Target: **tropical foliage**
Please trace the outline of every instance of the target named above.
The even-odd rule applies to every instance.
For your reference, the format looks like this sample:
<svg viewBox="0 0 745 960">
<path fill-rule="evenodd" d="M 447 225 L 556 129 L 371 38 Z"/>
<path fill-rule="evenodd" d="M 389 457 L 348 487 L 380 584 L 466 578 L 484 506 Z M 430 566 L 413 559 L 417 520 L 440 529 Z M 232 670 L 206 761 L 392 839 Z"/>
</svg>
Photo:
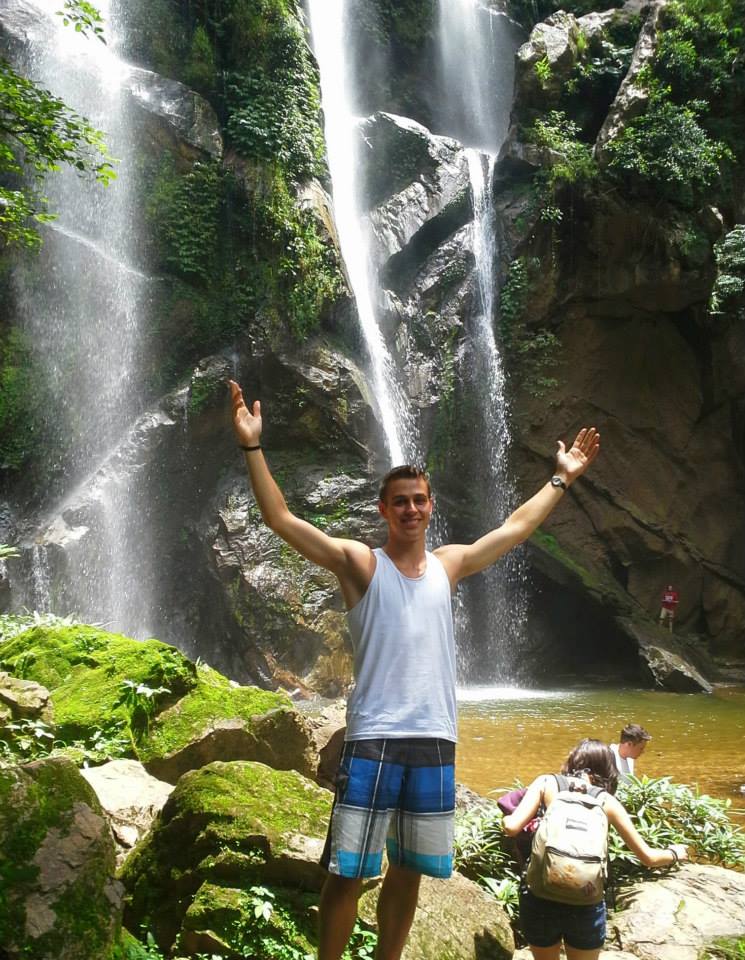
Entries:
<svg viewBox="0 0 745 960">
<path fill-rule="evenodd" d="M 42 191 L 45 177 L 66 165 L 104 185 L 108 184 L 114 176 L 113 162 L 105 146 L 103 135 L 57 97 L 33 81 L 15 71 L 5 59 L 0 58 L 0 218 L 0 244 L 37 247 L 41 241 L 35 225 L 55 218 Z M 76 0 L 67 0 L 64 12 L 65 23 L 73 23 L 76 31 L 99 36 L 102 29 L 99 14 L 90 4 Z"/>
</svg>

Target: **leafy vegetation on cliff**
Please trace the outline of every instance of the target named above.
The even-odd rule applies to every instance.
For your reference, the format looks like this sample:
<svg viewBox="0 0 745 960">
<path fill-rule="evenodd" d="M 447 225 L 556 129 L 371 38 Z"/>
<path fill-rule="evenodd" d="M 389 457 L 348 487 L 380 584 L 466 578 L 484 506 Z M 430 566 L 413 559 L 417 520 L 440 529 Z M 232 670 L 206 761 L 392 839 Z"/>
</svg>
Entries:
<svg viewBox="0 0 745 960">
<path fill-rule="evenodd" d="M 33 223 L 49 222 L 56 216 L 48 210 L 48 202 L 43 192 L 44 178 L 64 166 L 69 166 L 105 185 L 114 177 L 113 165 L 102 134 L 60 99 L 38 84 L 14 70 L 6 59 L 0 57 L 0 225 L 0 246 L 17 244 L 34 248 L 42 241 Z M 78 32 L 100 34 L 100 19 L 95 8 L 79 0 L 66 0 L 64 15 L 65 24 L 72 23 Z"/>
<path fill-rule="evenodd" d="M 737 224 L 714 249 L 717 266 L 717 277 L 713 287 L 710 305 L 711 313 L 717 315 L 732 315 L 742 318 L 745 311 L 745 224 Z"/>
<path fill-rule="evenodd" d="M 288 0 L 231 0 L 227 2 L 208 2 L 181 6 L 172 41 L 179 55 L 169 58 L 157 50 L 148 51 L 159 65 L 206 96 L 216 108 L 230 146 L 241 159 L 225 166 L 201 163 L 184 172 L 167 159 L 154 180 L 148 208 L 163 262 L 195 289 L 190 298 L 196 306 L 195 351 L 212 349 L 251 325 L 256 317 L 272 326 L 287 324 L 298 340 L 307 336 L 342 289 L 340 268 L 330 241 L 321 234 L 316 218 L 297 202 L 298 185 L 325 172 L 318 78 L 295 3 Z M 135 4 L 134 23 L 150 15 L 149 8 Z M 200 292 L 209 283 L 209 299 Z"/>
</svg>

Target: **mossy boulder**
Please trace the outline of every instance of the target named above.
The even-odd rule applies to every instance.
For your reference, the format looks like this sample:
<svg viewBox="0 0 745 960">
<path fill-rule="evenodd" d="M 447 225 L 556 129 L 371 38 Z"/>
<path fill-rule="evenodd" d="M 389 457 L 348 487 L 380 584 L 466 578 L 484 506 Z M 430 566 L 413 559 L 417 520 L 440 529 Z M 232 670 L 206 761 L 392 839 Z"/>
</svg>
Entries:
<svg viewBox="0 0 745 960">
<path fill-rule="evenodd" d="M 197 671 L 197 683 L 189 693 L 156 717 L 137 752 L 150 774 L 174 784 L 182 774 L 216 760 L 255 760 L 279 769 L 295 769 L 309 777 L 316 767 L 312 739 L 307 723 L 292 709 L 290 698 L 285 694 L 237 685 L 207 666 L 200 666 Z"/>
<path fill-rule="evenodd" d="M 237 761 L 228 763 L 217 762 L 188 773 L 180 779 L 148 837 L 130 856 L 121 874 L 129 895 L 125 918 L 129 929 L 140 929 L 143 925 L 152 931 L 162 949 L 170 948 L 196 895 L 205 882 L 245 888 L 254 884 L 270 884 L 319 890 L 325 875 L 318 864 L 331 805 L 331 795 L 294 771 L 276 771 L 260 763 Z"/>
<path fill-rule="evenodd" d="M 11 960 L 108 960 L 114 942 L 118 939 L 121 916 L 121 886 L 114 878 L 115 863 L 114 842 L 94 792 L 69 760 L 61 757 L 0 769 L 0 953 Z"/>
<path fill-rule="evenodd" d="M 298 950 L 302 956 L 314 955 L 314 935 L 317 924 L 317 896 L 300 890 L 274 886 L 253 886 L 245 890 L 206 882 L 199 890 L 186 913 L 179 937 L 180 950 L 193 954 L 217 954 L 230 960 L 244 958 L 260 942 L 269 957 L 272 947 Z"/>
<path fill-rule="evenodd" d="M 401 960 L 503 960 L 511 960 L 515 947 L 514 939 L 508 916 L 503 907 L 480 886 L 456 873 L 448 881 L 424 877 L 420 889 L 419 904 L 407 943 Z M 372 925 L 375 921 L 375 910 L 379 890 L 371 890 L 361 896 L 359 915 Z"/>
<path fill-rule="evenodd" d="M 150 719 L 157 711 L 187 693 L 196 683 L 196 667 L 175 648 L 154 639 L 138 641 L 89 626 L 38 626 L 22 633 L 3 645 L 0 651 L 0 667 L 19 677 L 41 683 L 51 692 L 57 735 L 64 740 L 87 739 L 97 730 L 121 726 L 123 732 L 130 737 L 134 746 L 147 730 Z"/>
</svg>

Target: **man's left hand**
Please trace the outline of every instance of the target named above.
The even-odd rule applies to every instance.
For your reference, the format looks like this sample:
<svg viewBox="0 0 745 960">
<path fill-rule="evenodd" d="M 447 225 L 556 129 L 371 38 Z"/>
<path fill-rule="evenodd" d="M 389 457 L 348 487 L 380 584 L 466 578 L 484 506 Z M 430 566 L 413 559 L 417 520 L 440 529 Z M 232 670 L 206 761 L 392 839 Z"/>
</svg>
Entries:
<svg viewBox="0 0 745 960">
<path fill-rule="evenodd" d="M 581 429 L 578 434 L 571 448 L 567 451 L 563 442 L 559 440 L 556 458 L 557 467 L 556 474 L 569 484 L 584 473 L 599 453 L 600 445 L 600 436 L 595 427 Z"/>
</svg>

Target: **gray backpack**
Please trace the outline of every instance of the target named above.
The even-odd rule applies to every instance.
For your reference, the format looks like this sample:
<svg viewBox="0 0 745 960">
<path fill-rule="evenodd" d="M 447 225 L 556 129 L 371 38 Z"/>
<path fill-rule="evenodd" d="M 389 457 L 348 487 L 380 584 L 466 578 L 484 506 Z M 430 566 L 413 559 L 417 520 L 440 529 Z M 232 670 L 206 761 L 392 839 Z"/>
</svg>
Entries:
<svg viewBox="0 0 745 960">
<path fill-rule="evenodd" d="M 528 888 L 537 897 L 572 905 L 587 905 L 602 902 L 604 895 L 604 887 L 607 874 L 607 846 L 608 824 L 601 797 L 604 791 L 599 788 L 587 786 L 585 793 L 563 776 L 555 775 L 559 792 L 549 805 L 534 835 L 526 877 Z"/>
</svg>

